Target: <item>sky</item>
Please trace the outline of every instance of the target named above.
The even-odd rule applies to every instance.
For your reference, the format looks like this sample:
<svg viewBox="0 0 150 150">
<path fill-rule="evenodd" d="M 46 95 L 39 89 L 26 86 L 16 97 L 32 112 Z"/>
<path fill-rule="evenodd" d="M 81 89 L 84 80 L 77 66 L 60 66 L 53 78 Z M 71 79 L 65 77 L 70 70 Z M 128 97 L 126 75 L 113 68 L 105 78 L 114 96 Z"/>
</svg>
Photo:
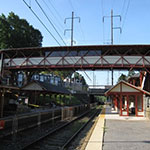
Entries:
<svg viewBox="0 0 150 150">
<path fill-rule="evenodd" d="M 59 35 L 57 34 L 55 30 L 44 15 L 35 0 L 23 0 L 30 6 L 30 10 L 22 0 L 0 0 L 0 14 L 8 15 L 12 11 L 21 18 L 26 19 L 33 27 L 41 31 L 43 38 L 42 47 L 49 46 L 64 46 L 64 41 L 69 47 L 70 43 L 70 32 L 66 32 L 64 36 L 64 31 L 71 28 L 71 20 L 67 19 L 66 24 L 64 22 L 65 18 L 69 18 L 71 17 L 73 10 L 75 17 L 80 17 L 80 23 L 78 18 L 74 20 L 74 45 L 97 45 L 110 44 L 111 38 L 110 40 L 111 35 L 110 30 L 111 29 L 110 22 L 110 18 L 111 10 L 113 10 L 113 15 L 121 15 L 121 22 L 119 17 L 114 17 L 113 19 L 114 27 L 122 27 L 122 34 L 120 34 L 120 31 L 116 29 L 113 30 L 114 34 L 113 36 L 114 40 L 114 44 L 150 44 L 150 0 L 37 0 L 40 5 L 47 15 L 49 19 L 55 27 Z M 84 72 L 80 72 L 85 78 L 88 84 L 92 85 L 93 83 L 97 85 L 102 85 L 111 84 L 111 71 L 86 71 L 86 74 Z M 114 71 L 114 82 L 116 83 L 118 78 L 121 73 L 128 74 L 120 70 L 116 70 L 118 71 Z M 50 33 L 46 30 L 36 17 L 35 17 L 31 11 L 31 8 L 48 29 Z M 51 34 L 56 38 L 58 42 L 57 42 L 52 38 Z M 90 78 L 88 80 L 87 73 Z M 102 21 L 104 16 L 104 22 Z"/>
</svg>

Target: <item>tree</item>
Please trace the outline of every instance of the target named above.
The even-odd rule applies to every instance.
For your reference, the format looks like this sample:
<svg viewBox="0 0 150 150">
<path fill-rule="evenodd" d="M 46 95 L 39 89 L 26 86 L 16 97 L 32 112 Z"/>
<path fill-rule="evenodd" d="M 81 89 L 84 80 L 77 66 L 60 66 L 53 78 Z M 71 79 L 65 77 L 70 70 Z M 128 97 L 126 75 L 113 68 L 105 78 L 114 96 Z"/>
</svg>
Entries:
<svg viewBox="0 0 150 150">
<path fill-rule="evenodd" d="M 130 77 L 134 75 L 135 73 L 135 71 L 134 70 L 130 70 L 128 73 L 128 77 Z"/>
<path fill-rule="evenodd" d="M 87 85 L 85 80 L 83 76 L 79 73 L 78 72 L 74 72 L 74 74 L 73 81 L 75 79 L 80 81 L 82 84 L 83 85 Z"/>
<path fill-rule="evenodd" d="M 127 81 L 127 76 L 123 74 L 120 74 L 122 75 L 118 78 L 118 82 L 120 82 L 122 80 Z"/>
<path fill-rule="evenodd" d="M 55 70 L 57 71 L 52 71 L 46 70 L 48 71 L 43 71 L 40 73 L 45 74 L 53 74 L 58 76 L 63 80 L 67 77 L 69 77 L 70 78 L 74 72 L 73 70 L 65 71 L 61 71 Z"/>
<path fill-rule="evenodd" d="M 7 18 L 3 13 L 0 17 L 0 47 L 1 49 L 12 48 L 30 47 L 41 47 L 42 45 L 42 40 L 43 38 L 40 31 L 36 29 L 32 28 L 34 27 L 30 25 L 29 24 L 25 19 L 20 19 L 19 16 L 15 15 L 12 11 L 11 14 L 10 12 Z"/>
</svg>

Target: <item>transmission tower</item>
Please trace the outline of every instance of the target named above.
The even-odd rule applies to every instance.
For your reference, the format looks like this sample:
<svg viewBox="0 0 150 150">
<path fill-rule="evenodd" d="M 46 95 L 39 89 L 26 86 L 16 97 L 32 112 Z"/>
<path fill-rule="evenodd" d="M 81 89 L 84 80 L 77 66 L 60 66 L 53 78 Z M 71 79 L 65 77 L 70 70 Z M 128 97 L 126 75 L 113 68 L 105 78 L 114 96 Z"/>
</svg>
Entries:
<svg viewBox="0 0 150 150">
<path fill-rule="evenodd" d="M 119 15 L 113 15 L 113 10 L 111 10 L 111 16 L 103 16 L 103 24 L 106 17 L 107 18 L 111 18 L 111 44 L 112 46 L 114 41 L 113 38 L 113 30 L 115 29 L 119 29 L 120 31 L 121 34 L 122 32 L 122 31 L 121 27 L 114 27 L 113 24 L 113 18 L 115 17 L 119 17 L 121 22 L 121 16 Z M 112 86 L 113 84 L 113 79 L 114 81 L 113 74 L 113 68 L 111 68 L 112 76 Z"/>
<path fill-rule="evenodd" d="M 80 17 L 74 17 L 74 12 L 72 12 L 72 17 L 66 18 L 65 18 L 64 22 L 66 25 L 66 21 L 69 19 L 71 19 L 71 29 L 65 29 L 64 34 L 65 36 L 66 31 L 71 31 L 71 46 L 73 46 L 73 42 L 74 42 L 73 38 L 74 28 L 74 19 L 78 19 L 80 24 Z"/>
</svg>

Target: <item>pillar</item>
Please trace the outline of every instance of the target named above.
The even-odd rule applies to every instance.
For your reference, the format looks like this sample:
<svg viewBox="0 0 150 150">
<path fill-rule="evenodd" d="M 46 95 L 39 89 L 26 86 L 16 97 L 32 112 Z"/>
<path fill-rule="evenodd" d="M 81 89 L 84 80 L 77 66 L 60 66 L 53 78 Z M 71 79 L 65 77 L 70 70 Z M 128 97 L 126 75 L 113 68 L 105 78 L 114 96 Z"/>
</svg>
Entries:
<svg viewBox="0 0 150 150">
<path fill-rule="evenodd" d="M 4 117 L 3 116 L 3 112 L 4 104 L 4 89 L 3 89 L 0 94 L 0 118 Z"/>
</svg>

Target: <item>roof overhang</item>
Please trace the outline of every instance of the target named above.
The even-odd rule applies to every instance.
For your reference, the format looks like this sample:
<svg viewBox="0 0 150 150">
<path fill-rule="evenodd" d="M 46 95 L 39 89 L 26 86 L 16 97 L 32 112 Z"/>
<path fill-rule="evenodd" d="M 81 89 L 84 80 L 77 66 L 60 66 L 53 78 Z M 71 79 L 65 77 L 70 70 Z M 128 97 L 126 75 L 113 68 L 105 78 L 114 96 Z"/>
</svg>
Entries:
<svg viewBox="0 0 150 150">
<path fill-rule="evenodd" d="M 29 83 L 21 88 L 21 90 L 31 92 L 35 91 L 39 92 L 38 91 L 42 93 L 42 92 L 45 93 L 50 93 L 65 94 L 70 94 L 70 93 L 66 88 L 57 86 L 51 84 L 45 83 L 38 81 L 33 81 Z"/>
<path fill-rule="evenodd" d="M 106 96 L 112 95 L 114 93 L 128 92 L 129 93 L 137 92 L 138 94 L 138 92 L 148 95 L 150 95 L 150 93 L 146 91 L 131 84 L 124 81 L 121 81 L 115 85 L 107 91 L 105 93 Z M 125 88 L 123 90 L 123 85 L 126 85 L 124 86 L 129 88 L 129 90 L 127 89 L 126 91 Z"/>
</svg>

